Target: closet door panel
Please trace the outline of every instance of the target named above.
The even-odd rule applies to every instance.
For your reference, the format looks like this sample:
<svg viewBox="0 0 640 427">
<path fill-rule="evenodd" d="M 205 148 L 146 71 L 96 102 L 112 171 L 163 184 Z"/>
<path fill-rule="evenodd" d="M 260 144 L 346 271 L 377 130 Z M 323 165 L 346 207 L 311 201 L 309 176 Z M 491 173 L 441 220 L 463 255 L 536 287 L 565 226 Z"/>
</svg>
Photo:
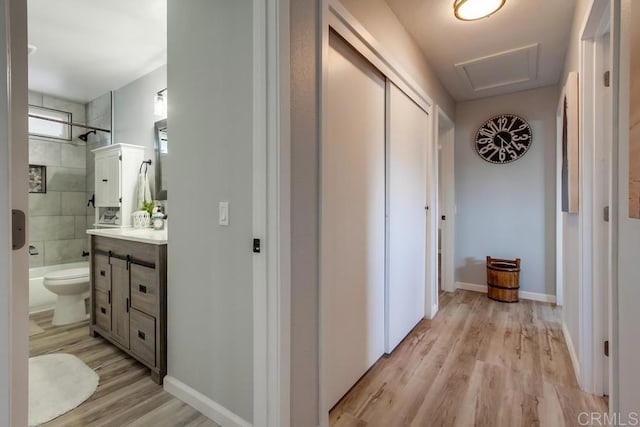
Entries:
<svg viewBox="0 0 640 427">
<path fill-rule="evenodd" d="M 392 83 L 388 83 L 388 152 L 387 156 L 388 204 L 388 262 L 387 319 L 388 323 L 386 351 L 390 353 L 425 315 L 426 237 L 427 163 L 427 146 L 429 139 L 427 114 L 405 94 Z"/>
<path fill-rule="evenodd" d="M 327 329 L 324 333 L 328 356 L 326 374 L 328 403 L 335 404 L 379 358 L 384 352 L 385 200 L 385 78 L 340 38 L 332 34 L 330 38 L 326 138 L 322 147 L 321 210 L 321 285 L 327 293 L 327 304 L 323 309 Z"/>
</svg>

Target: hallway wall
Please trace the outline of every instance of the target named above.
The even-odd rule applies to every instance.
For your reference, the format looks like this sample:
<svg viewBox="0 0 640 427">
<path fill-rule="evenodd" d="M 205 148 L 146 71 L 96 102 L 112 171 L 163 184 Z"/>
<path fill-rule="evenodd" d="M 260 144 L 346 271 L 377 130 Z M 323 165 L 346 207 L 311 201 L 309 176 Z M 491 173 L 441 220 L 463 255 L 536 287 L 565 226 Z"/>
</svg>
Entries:
<svg viewBox="0 0 640 427">
<path fill-rule="evenodd" d="M 559 92 L 557 87 L 553 86 L 506 95 L 459 103 L 456 112 L 455 157 L 456 230 L 455 259 L 456 282 L 486 285 L 486 256 L 522 259 L 521 290 L 540 294 L 555 295 L 555 212 L 556 119 L 555 114 Z M 476 152 L 474 143 L 477 130 L 487 119 L 503 113 L 518 114 L 528 121 L 533 133 L 533 142 L 528 152 L 515 162 L 503 165 L 492 164 L 483 160 Z"/>
<path fill-rule="evenodd" d="M 253 228 L 252 178 L 253 130 L 253 16 L 252 1 L 246 0 L 228 2 L 168 0 L 168 85 L 171 89 L 169 139 L 179 143 L 172 146 L 168 185 L 172 206 L 169 232 L 168 287 L 167 293 L 168 373 L 165 383 L 195 399 L 206 399 L 207 409 L 222 407 L 251 424 L 253 417 L 253 256 L 250 250 Z M 230 205 L 230 221 L 227 227 L 206 224 L 200 219 L 194 220 L 194 212 L 205 214 L 218 211 L 218 201 L 228 201 Z"/>
<path fill-rule="evenodd" d="M 421 49 L 399 20 L 392 10 L 384 0 L 341 0 L 341 2 L 367 30 L 415 80 L 432 99 L 434 103 L 439 105 L 451 119 L 455 120 L 455 102 L 443 86 L 427 61 Z"/>
</svg>

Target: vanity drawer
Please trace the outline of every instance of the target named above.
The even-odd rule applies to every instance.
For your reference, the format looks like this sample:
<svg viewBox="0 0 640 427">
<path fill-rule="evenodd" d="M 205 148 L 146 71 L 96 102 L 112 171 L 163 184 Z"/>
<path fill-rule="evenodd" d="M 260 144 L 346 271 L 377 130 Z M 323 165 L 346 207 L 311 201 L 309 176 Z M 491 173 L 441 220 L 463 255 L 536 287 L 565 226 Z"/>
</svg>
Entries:
<svg viewBox="0 0 640 427">
<path fill-rule="evenodd" d="M 95 294 L 95 305 L 94 303 L 95 310 L 94 317 L 96 326 L 97 326 L 107 332 L 111 330 L 111 307 L 108 300 L 108 295 L 104 292 L 96 290 Z"/>
<path fill-rule="evenodd" d="M 135 309 L 131 309 L 130 314 L 130 349 L 132 353 L 150 365 L 154 367 L 156 363 L 155 354 L 155 318 L 149 316 Z"/>
<path fill-rule="evenodd" d="M 110 266 L 108 262 L 108 257 L 99 254 L 95 254 L 93 268 L 94 266 L 93 276 L 95 289 L 107 293 L 110 289 Z"/>
<path fill-rule="evenodd" d="M 100 252 L 107 253 L 110 251 L 116 256 L 125 257 L 128 255 L 135 260 L 141 261 L 147 263 L 154 264 L 156 261 L 156 249 L 155 245 L 118 239 L 98 236 L 92 236 L 93 244 L 93 249 Z"/>
<path fill-rule="evenodd" d="M 158 288 L 156 274 L 156 270 L 151 268 L 135 264 L 131 264 L 131 306 L 136 309 L 151 315 L 157 314 L 158 300 Z"/>
</svg>

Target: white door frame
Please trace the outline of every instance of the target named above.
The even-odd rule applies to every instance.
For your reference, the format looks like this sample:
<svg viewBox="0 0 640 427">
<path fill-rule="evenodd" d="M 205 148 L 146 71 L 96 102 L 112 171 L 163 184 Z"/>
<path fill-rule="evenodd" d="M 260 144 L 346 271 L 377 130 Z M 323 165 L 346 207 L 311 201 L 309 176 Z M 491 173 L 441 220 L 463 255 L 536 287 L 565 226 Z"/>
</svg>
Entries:
<svg viewBox="0 0 640 427">
<path fill-rule="evenodd" d="M 28 185 L 27 85 L 27 0 L 0 0 L 0 21 L 3 27 L 0 38 L 5 53 L 0 61 L 0 70 L 4 84 L 0 85 L 0 238 L 3 244 L 0 250 L 0 344 L 0 427 L 28 425 L 28 419 L 28 241 L 20 250 L 10 250 L 8 244 L 11 240 L 11 209 L 19 209 L 28 215 Z"/>
<path fill-rule="evenodd" d="M 447 216 L 443 222 L 441 242 L 441 271 L 442 289 L 447 292 L 455 292 L 455 224 L 455 124 L 441 108 L 437 105 L 435 119 L 435 145 L 442 155 L 436 157 L 438 172 L 438 180 L 442 177 L 442 182 L 438 182 L 437 189 L 443 193 L 438 199 L 442 203 L 435 215 L 438 221 L 441 215 Z M 438 159 L 442 157 L 442 165 Z"/>
<path fill-rule="evenodd" d="M 290 141 L 289 0 L 253 1 L 254 28 L 253 53 L 254 60 L 253 123 L 253 224 L 254 236 L 263 239 L 264 256 L 255 256 L 253 263 L 253 378 L 253 426 L 288 427 L 290 423 L 290 355 L 291 342 L 290 329 L 291 316 L 290 279 Z"/>
<path fill-rule="evenodd" d="M 434 104 L 429 96 L 399 64 L 389 52 L 380 44 L 338 0 L 321 0 L 321 55 L 320 64 L 321 76 L 319 92 L 320 96 L 320 145 L 322 145 L 327 134 L 327 109 L 326 94 L 328 71 L 329 33 L 332 29 L 415 102 L 428 114 L 429 133 L 432 137 L 428 149 L 428 155 L 431 160 L 428 164 L 428 196 L 427 201 L 429 208 L 427 215 L 427 250 L 425 306 L 426 318 L 433 318 L 437 313 L 437 257 L 438 253 L 437 240 L 437 148 L 434 127 Z M 328 306 L 328 295 L 322 284 L 322 275 L 320 272 L 319 283 L 319 394 L 320 426 L 328 427 L 330 406 L 327 401 L 325 380 L 328 359 L 326 342 L 327 324 L 325 311 Z M 323 259 L 319 259 L 319 270 L 322 271 Z M 320 249 L 323 243 L 320 237 Z"/>
<path fill-rule="evenodd" d="M 601 37 L 611 29 L 611 5 L 609 0 L 594 0 L 581 32 L 580 57 L 580 135 L 581 142 L 580 157 L 580 208 L 579 219 L 580 239 L 579 246 L 580 254 L 579 261 L 580 293 L 579 308 L 580 352 L 581 356 L 579 381 L 583 390 L 598 395 L 603 395 L 605 384 L 604 379 L 605 373 L 609 378 L 609 384 L 612 384 L 611 359 L 606 368 L 603 347 L 604 340 L 609 336 L 608 326 L 612 324 L 611 311 L 602 303 L 609 300 L 611 281 L 611 259 L 612 249 L 611 240 L 602 238 L 604 204 L 611 206 L 612 169 L 610 164 L 604 168 L 597 159 L 602 141 L 608 142 L 607 148 L 611 157 L 613 134 L 613 113 L 603 117 L 600 98 L 603 81 L 603 59 L 601 53 Z M 609 184 L 606 196 L 598 189 L 596 183 L 606 180 Z M 610 222 L 608 235 L 611 235 Z M 603 197 L 608 198 L 605 203 Z"/>
</svg>

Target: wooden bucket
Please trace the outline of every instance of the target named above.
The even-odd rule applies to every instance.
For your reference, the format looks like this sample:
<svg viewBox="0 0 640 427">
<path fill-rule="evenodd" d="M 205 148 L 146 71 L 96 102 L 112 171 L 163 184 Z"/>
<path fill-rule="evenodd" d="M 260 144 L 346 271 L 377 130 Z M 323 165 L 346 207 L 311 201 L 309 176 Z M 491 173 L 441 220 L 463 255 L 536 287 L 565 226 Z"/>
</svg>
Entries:
<svg viewBox="0 0 640 427">
<path fill-rule="evenodd" d="M 487 256 L 487 272 L 488 298 L 502 302 L 518 302 L 519 279 L 520 271 L 520 259 L 512 260 L 498 259 Z"/>
</svg>

